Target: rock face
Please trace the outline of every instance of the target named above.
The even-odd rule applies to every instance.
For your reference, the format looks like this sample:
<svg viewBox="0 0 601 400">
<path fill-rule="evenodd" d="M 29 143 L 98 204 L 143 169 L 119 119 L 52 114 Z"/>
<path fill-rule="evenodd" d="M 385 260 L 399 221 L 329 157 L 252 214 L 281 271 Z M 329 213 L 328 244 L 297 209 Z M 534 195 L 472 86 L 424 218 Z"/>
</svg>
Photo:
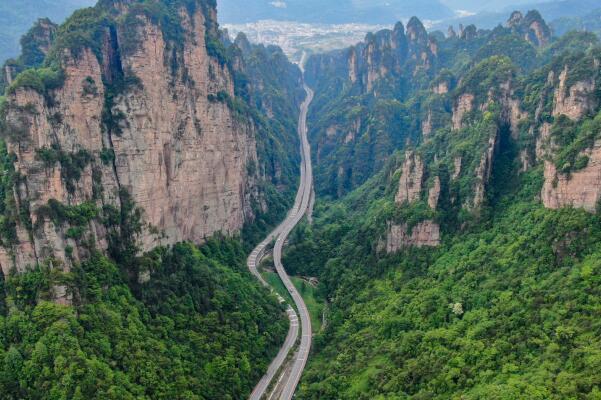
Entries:
<svg viewBox="0 0 601 400">
<path fill-rule="evenodd" d="M 399 183 L 399 189 L 395 198 L 396 204 L 411 203 L 420 199 L 424 177 L 424 168 L 423 163 L 420 157 L 412 152 L 408 152 L 402 167 L 402 172 Z"/>
<path fill-rule="evenodd" d="M 551 139 L 551 123 L 545 122 L 539 127 L 538 131 L 538 135 L 536 143 L 535 153 L 537 161 L 542 161 L 549 152 L 552 146 Z"/>
<path fill-rule="evenodd" d="M 385 242 L 381 242 L 380 249 L 386 249 L 387 254 L 394 253 L 399 251 L 404 248 L 411 247 L 438 246 L 440 243 L 440 225 L 433 220 L 429 219 L 420 222 L 411 229 L 405 222 L 389 222 Z M 412 152 L 407 152 L 405 160 L 402 167 L 402 172 L 399 184 L 399 189 L 395 199 L 397 205 L 403 207 L 407 206 L 420 200 L 424 184 L 424 167 L 421 157 Z M 440 196 L 441 188 L 440 178 L 436 176 L 433 181 L 432 187 L 428 190 L 428 204 L 432 210 L 436 210 Z"/>
<path fill-rule="evenodd" d="M 453 129 L 458 130 L 463 127 L 463 121 L 465 114 L 472 111 L 474 106 L 474 102 L 475 96 L 469 93 L 465 93 L 460 96 L 456 102 L 455 106 L 453 108 L 453 114 L 452 119 Z"/>
<path fill-rule="evenodd" d="M 166 45 L 159 28 L 145 21 L 139 33 L 145 40 L 136 53 L 124 59 L 124 67 L 140 79 L 143 89 L 133 91 L 122 97 L 114 106 L 115 111 L 131 117 L 122 122 L 122 134 L 112 138 L 116 159 L 116 171 L 120 185 L 128 189 L 136 203 L 143 208 L 148 222 L 166 235 L 168 244 L 188 239 L 198 243 L 218 230 L 228 234 L 238 231 L 251 215 L 250 202 L 253 177 L 247 176 L 246 165 L 257 162 L 256 145 L 251 126 L 239 123 L 226 103 L 208 101 L 208 95 L 224 92 L 233 97 L 233 83 L 227 69 L 206 54 L 204 29 L 195 29 L 193 39 L 184 46 L 183 61 L 194 84 L 194 91 L 183 82 L 172 85 L 165 77 L 169 76 L 169 66 L 164 64 Z M 204 27 L 203 15 L 197 12 L 189 22 L 189 26 Z M 148 249 L 157 243 L 152 235 L 143 235 L 144 248 Z"/>
<path fill-rule="evenodd" d="M 462 158 L 460 157 L 456 157 L 454 160 L 454 170 L 452 176 L 452 180 L 456 180 L 460 175 L 462 171 Z"/>
<path fill-rule="evenodd" d="M 567 82 L 570 72 L 567 65 L 559 76 L 559 85 L 555 92 L 553 116 L 565 115 L 573 120 L 578 120 L 597 107 L 597 101 L 594 92 L 596 88 L 595 80 L 592 78 L 582 81 L 578 81 L 567 88 Z"/>
<path fill-rule="evenodd" d="M 513 140 L 517 140 L 519 136 L 519 123 L 528 117 L 528 113 L 522 110 L 520 101 L 515 94 L 511 81 L 507 81 L 499 86 L 500 93 L 494 99 L 491 95 L 489 98 L 489 103 L 491 103 L 495 100 L 498 101 L 501 107 L 501 119 L 509 126 Z"/>
<path fill-rule="evenodd" d="M 596 212 L 598 204 L 601 199 L 601 141 L 597 141 L 592 149 L 587 150 L 582 154 L 589 157 L 589 161 L 587 167 L 579 171 L 573 172 L 569 175 L 558 172 L 552 161 L 545 161 L 545 168 L 544 172 L 545 180 L 541 196 L 544 205 L 548 208 L 555 209 L 568 206 L 573 207 L 582 208 L 590 212 Z"/>
<path fill-rule="evenodd" d="M 435 247 L 440 245 L 440 229 L 439 225 L 430 220 L 427 220 L 419 223 L 410 230 L 407 224 L 397 225 L 393 224 L 389 224 L 387 233 L 386 246 L 386 252 L 390 254 L 395 253 L 407 247 Z"/>
<path fill-rule="evenodd" d="M 440 196 L 441 188 L 441 182 L 439 177 L 438 176 L 434 178 L 434 182 L 433 185 L 430 189 L 428 195 L 428 205 L 429 205 L 431 209 L 436 210 L 437 208 Z"/>
<path fill-rule="evenodd" d="M 445 81 L 442 81 L 437 84 L 437 85 L 433 87 L 433 93 L 440 95 L 441 95 L 445 94 L 449 92 L 449 83 Z"/>
<path fill-rule="evenodd" d="M 487 184 L 489 182 L 492 172 L 494 158 L 498 149 L 499 142 L 498 137 L 498 133 L 490 137 L 487 150 L 482 156 L 481 161 L 475 173 L 476 179 L 474 190 L 474 195 L 472 204 L 467 205 L 468 209 L 474 210 L 478 210 L 483 203 Z"/>
<path fill-rule="evenodd" d="M 426 118 L 422 123 L 422 134 L 425 138 L 426 137 L 431 134 L 433 129 L 432 122 L 432 113 L 430 109 Z"/>
<path fill-rule="evenodd" d="M 187 240 L 200 243 L 216 232 L 235 234 L 253 217 L 251 202 L 259 199 L 258 183 L 262 178 L 258 166 L 256 128 L 250 118 L 240 117 L 229 100 L 234 98 L 234 81 L 230 67 L 208 52 L 205 39 L 216 35 L 216 10 L 199 6 L 193 11 L 183 7 L 179 12 L 183 34 L 177 49 L 160 27 L 144 14 L 127 15 L 129 2 L 115 2 L 113 13 L 137 20 L 134 33 L 117 24 L 115 29 L 105 29 L 101 58 L 86 47 L 74 54 L 68 48 L 62 51 L 63 84 L 43 95 L 30 88 L 19 88 L 9 95 L 7 121 L 12 133 L 7 140 L 8 152 L 16 154 L 14 168 L 21 178 L 13 191 L 16 212 L 31 219 L 31 230 L 19 219 L 16 226 L 16 240 L 11 243 L 4 241 L 0 253 L 0 264 L 5 274 L 14 267 L 19 271 L 50 258 L 58 260 L 66 267 L 88 254 L 88 239 L 93 239 L 96 248 L 106 251 L 108 244 L 107 210 L 122 210 L 130 200 L 141 209 L 143 227 L 139 236 L 142 250 Z M 82 235 L 72 235 L 73 224 L 68 220 L 58 221 L 48 209 L 53 200 L 69 208 L 89 206 L 96 210 L 96 217 L 85 221 Z M 75 175 L 72 166 L 64 160 L 81 159 Z M 120 84 L 119 92 L 111 83 Z"/>
</svg>

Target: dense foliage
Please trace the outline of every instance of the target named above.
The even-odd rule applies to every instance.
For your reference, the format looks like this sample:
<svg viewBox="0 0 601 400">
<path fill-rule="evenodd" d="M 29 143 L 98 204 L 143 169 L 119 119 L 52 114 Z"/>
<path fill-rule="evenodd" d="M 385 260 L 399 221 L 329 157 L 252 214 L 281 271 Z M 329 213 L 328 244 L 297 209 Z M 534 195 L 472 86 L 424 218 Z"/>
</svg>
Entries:
<svg viewBox="0 0 601 400">
<path fill-rule="evenodd" d="M 313 76 L 313 82 L 322 93 L 317 96 L 312 118 L 317 188 L 323 196 L 316 206 L 314 225 L 302 225 L 292 235 L 284 263 L 293 274 L 319 276 L 321 293 L 331 302 L 325 331 L 316 336 L 314 350 L 297 396 L 302 399 L 601 399 L 601 323 L 601 292 L 598 278 L 601 268 L 601 220 L 598 214 L 570 208 L 551 210 L 540 204 L 545 162 L 554 164 L 565 179 L 589 165 L 589 154 L 600 138 L 599 46 L 594 35 L 575 32 L 537 49 L 510 29 L 500 27 L 492 31 L 469 31 L 474 37 L 437 38 L 439 49 L 437 63 L 422 87 L 419 73 L 413 79 L 395 70 L 382 80 L 390 92 L 373 83 L 372 91 L 359 88 L 364 82 L 351 84 L 340 52 L 328 59 L 335 67 L 316 56 L 314 63 L 324 62 L 325 77 Z M 385 246 L 389 224 L 405 224 L 408 235 L 417 223 L 425 220 L 440 226 L 442 237 L 439 247 L 403 247 L 396 253 L 387 253 Z M 424 163 L 411 179 L 422 179 L 417 199 L 408 204 L 394 203 L 407 148 Z M 557 93 L 569 95 L 576 84 L 582 89 L 583 116 L 570 118 L 556 113 Z M 451 119 L 463 94 L 474 102 L 460 121 Z M 429 191 L 436 176 L 441 188 L 434 206 L 429 205 Z M 517 101 L 524 114 L 511 121 L 511 101 Z M 388 116 L 379 112 L 383 103 L 395 104 L 395 112 Z M 479 202 L 474 201 L 476 191 L 484 194 Z M 422 130 L 425 121 L 431 124 L 428 133 Z"/>
<path fill-rule="evenodd" d="M 357 252 L 349 253 L 351 247 L 360 245 L 352 239 L 358 233 L 353 229 L 340 241 L 344 244 L 332 252 L 321 273 L 333 299 L 330 323 L 326 333 L 316 339 L 317 348 L 301 391 L 301 398 L 326 399 L 426 398 L 431 399 L 535 399 L 598 398 L 601 386 L 598 373 L 601 361 L 598 313 L 601 309 L 598 277 L 601 257 L 599 219 L 581 211 L 570 210 L 550 211 L 533 202 L 516 202 L 497 216 L 492 227 L 450 238 L 439 250 L 408 251 L 390 260 L 376 260 L 367 254 L 359 258 Z M 324 224 L 315 235 L 319 237 L 322 229 L 326 231 L 337 229 L 336 225 Z"/>
<path fill-rule="evenodd" d="M 601 296 L 598 279 L 601 253 L 601 219 L 580 210 L 567 209 L 556 211 L 544 209 L 537 199 L 541 185 L 539 168 L 508 182 L 494 179 L 490 191 L 495 197 L 487 214 L 463 231 L 448 233 L 438 249 L 408 249 L 396 255 L 385 256 L 376 249 L 392 198 L 385 185 L 385 174 L 381 174 L 342 200 L 318 205 L 315 227 L 305 226 L 293 236 L 293 245 L 284 262 L 296 273 L 319 275 L 322 290 L 331 301 L 327 330 L 315 338 L 316 346 L 301 388 L 300 399 L 378 399 L 383 398 L 456 399 L 597 399 L 600 393 L 601 385 L 597 371 L 601 365 L 598 313 L 601 309 Z M 494 167 L 504 177 L 518 166 L 509 157 Z"/>
<path fill-rule="evenodd" d="M 9 277 L 4 284 L 3 314 L 0 318 L 0 392 L 3 399 L 41 398 L 52 399 L 232 399 L 245 397 L 274 354 L 287 329 L 278 304 L 253 282 L 244 265 L 245 255 L 239 242 L 215 239 L 199 249 L 189 244 L 181 244 L 169 249 L 159 248 L 138 261 L 151 271 L 148 282 L 127 284 L 126 266 L 119 267 L 98 253 L 66 274 L 42 265 L 35 271 Z M 58 283 L 66 285 L 74 300 L 74 307 L 50 303 L 52 287 Z"/>
</svg>

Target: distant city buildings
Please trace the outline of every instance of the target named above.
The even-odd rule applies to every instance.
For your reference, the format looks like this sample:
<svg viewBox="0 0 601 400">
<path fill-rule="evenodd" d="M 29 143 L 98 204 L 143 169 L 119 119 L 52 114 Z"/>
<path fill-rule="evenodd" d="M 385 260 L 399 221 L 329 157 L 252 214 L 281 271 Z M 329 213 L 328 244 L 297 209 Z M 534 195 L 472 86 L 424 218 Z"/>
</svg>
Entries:
<svg viewBox="0 0 601 400">
<path fill-rule="evenodd" d="M 269 20 L 264 20 L 251 23 L 239 24 L 224 24 L 223 27 L 227 29 L 233 39 L 240 32 L 244 32 L 251 42 L 276 45 L 282 48 L 286 55 L 293 61 L 298 61 L 304 51 L 311 52 L 322 52 L 347 47 L 362 41 L 368 32 L 373 32 L 390 27 L 382 25 L 354 24 L 315 24 Z"/>
</svg>

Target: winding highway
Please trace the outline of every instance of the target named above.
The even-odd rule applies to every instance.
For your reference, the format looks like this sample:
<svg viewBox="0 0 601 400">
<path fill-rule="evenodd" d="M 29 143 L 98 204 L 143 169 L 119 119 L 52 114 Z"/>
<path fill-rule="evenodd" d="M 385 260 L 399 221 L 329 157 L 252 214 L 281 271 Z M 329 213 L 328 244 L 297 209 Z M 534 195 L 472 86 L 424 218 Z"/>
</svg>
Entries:
<svg viewBox="0 0 601 400">
<path fill-rule="evenodd" d="M 269 246 L 275 238 L 273 253 L 274 263 L 279 276 L 294 301 L 298 314 L 289 304 L 287 312 L 290 322 L 290 328 L 286 339 L 278 354 L 269 366 L 267 371 L 255 388 L 249 398 L 251 400 L 260 400 L 265 394 L 275 376 L 284 364 L 290 351 L 297 341 L 300 329 L 301 338 L 298 350 L 291 361 L 292 365 L 290 373 L 279 379 L 285 379 L 279 400 L 286 400 L 292 399 L 306 364 L 311 347 L 312 335 L 312 328 L 308 310 L 301 296 L 283 267 L 281 260 L 284 243 L 291 232 L 302 219 L 307 211 L 312 197 L 313 181 L 313 175 L 310 152 L 310 147 L 307 136 L 307 115 L 309 106 L 313 99 L 313 92 L 308 86 L 304 85 L 306 97 L 301 106 L 298 127 L 298 131 L 301 142 L 301 175 L 300 184 L 293 207 L 284 221 L 262 242 L 253 250 L 247 261 L 248 266 L 252 274 L 256 276 L 263 285 L 269 287 L 268 283 L 261 276 L 257 267 Z M 280 302 L 284 302 L 283 298 L 278 294 Z"/>
</svg>

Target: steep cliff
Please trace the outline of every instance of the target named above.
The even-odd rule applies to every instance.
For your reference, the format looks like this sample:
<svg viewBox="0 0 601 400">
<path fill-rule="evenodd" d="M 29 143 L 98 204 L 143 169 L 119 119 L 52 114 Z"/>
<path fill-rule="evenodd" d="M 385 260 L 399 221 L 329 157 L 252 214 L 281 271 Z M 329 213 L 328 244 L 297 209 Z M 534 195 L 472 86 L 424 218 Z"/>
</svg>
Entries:
<svg viewBox="0 0 601 400">
<path fill-rule="evenodd" d="M 536 146 L 536 158 L 544 164 L 544 184 L 541 194 L 542 201 L 547 208 L 559 208 L 569 206 L 583 208 L 590 212 L 595 212 L 601 199 L 601 192 L 598 178 L 601 173 L 598 148 L 601 137 L 601 121 L 599 115 L 601 75 L 600 63 L 601 54 L 598 50 L 576 56 L 559 58 L 548 72 L 547 83 L 550 87 L 539 106 L 541 110 L 536 114 L 542 114 L 544 107 L 551 116 L 547 121 L 541 122 L 535 130 L 538 134 Z"/>
<path fill-rule="evenodd" d="M 395 81 L 402 77 L 412 77 L 418 74 L 431 72 L 437 53 L 437 46 L 435 38 L 430 38 L 425 28 L 420 20 L 414 17 L 409 20 L 406 28 L 399 21 L 392 30 L 384 30 L 374 33 L 369 33 L 364 41 L 348 49 L 325 54 L 318 54 L 309 58 L 307 65 L 307 81 L 315 87 L 319 87 L 321 82 L 325 82 L 340 75 L 347 78 L 349 82 L 343 83 L 345 87 L 360 93 L 375 92 L 375 95 L 401 89 Z M 391 88 L 386 87 L 391 84 L 395 86 Z"/>
<path fill-rule="evenodd" d="M 281 78 L 291 81 L 290 107 L 282 117 L 261 117 L 268 105 L 257 105 L 261 88 L 256 83 L 262 71 L 252 70 L 246 82 L 243 58 L 235 56 L 234 45 L 228 49 L 220 42 L 214 5 L 209 1 L 176 1 L 168 3 L 106 0 L 94 8 L 79 11 L 60 27 L 45 63 L 49 68 L 24 71 L 9 88 L 3 112 L 6 149 L 14 168 L 14 185 L 7 184 L 4 192 L 11 205 L 0 263 L 5 274 L 14 267 L 20 271 L 49 258 L 69 269 L 72 262 L 87 257 L 92 248 L 123 254 L 128 243 L 142 251 L 182 241 L 201 243 L 216 232 L 233 235 L 258 214 L 267 211 L 266 185 L 280 184 L 283 192 L 291 182 L 293 157 L 265 151 L 291 136 L 290 126 L 280 123 L 285 118 L 292 118 L 300 75 L 297 69 L 288 67 Z M 287 179 L 280 179 L 283 169 Z"/>
<path fill-rule="evenodd" d="M 416 155 L 412 152 L 406 153 L 404 164 L 403 163 L 401 176 L 399 182 L 399 188 L 395 200 L 396 204 L 411 203 L 420 199 L 424 180 L 424 165 L 419 155 Z"/>
<path fill-rule="evenodd" d="M 543 47 L 550 43 L 551 37 L 551 30 L 542 17 L 539 12 L 535 10 L 531 10 L 524 16 L 520 11 L 514 11 L 511 15 L 507 23 L 507 26 L 517 33 L 524 37 L 530 43 L 538 47 Z"/>
<path fill-rule="evenodd" d="M 599 106 L 599 66 L 596 45 L 586 34 L 553 40 L 547 26 L 536 11 L 526 16 L 514 13 L 505 27 L 500 26 L 491 31 L 480 30 L 473 26 L 462 28 L 459 35 L 428 35 L 417 19 L 412 19 L 405 30 L 399 23 L 395 28 L 368 35 L 365 41 L 349 49 L 311 57 L 308 63 L 308 79 L 318 88 L 311 119 L 311 132 L 316 170 L 316 186 L 319 194 L 344 199 L 347 194 L 364 185 L 377 192 L 375 184 L 384 186 L 379 213 L 372 211 L 376 238 L 382 238 L 370 247 L 397 253 L 403 248 L 437 244 L 443 236 L 476 226 L 494 210 L 501 195 L 515 189 L 517 180 L 537 174 L 545 183 L 537 188 L 537 201 L 554 208 L 571 205 L 594 211 L 598 203 L 596 147 L 598 140 L 596 124 L 591 121 Z M 566 118 L 573 122 L 565 130 L 560 121 Z"/>
<path fill-rule="evenodd" d="M 410 228 L 406 224 L 398 225 L 390 224 L 387 232 L 387 236 L 385 248 L 387 253 L 396 253 L 409 247 L 435 247 L 440 245 L 440 229 L 439 225 L 430 220 L 418 223 L 415 227 Z"/>
<path fill-rule="evenodd" d="M 313 108 L 320 113 L 311 113 L 311 135 L 316 166 L 316 185 L 318 192 L 339 197 L 359 186 L 376 173 L 395 151 L 431 138 L 436 131 L 451 126 L 457 131 L 479 118 L 494 102 L 499 104 L 502 122 L 510 124 L 513 137 L 518 139 L 520 122 L 529 117 L 522 103 L 522 84 L 516 75 L 549 61 L 550 53 L 559 53 L 565 44 L 551 46 L 551 38 L 545 23 L 535 11 L 524 17 L 516 13 L 506 27 L 500 26 L 491 31 L 478 29 L 474 26 L 462 27 L 459 35 L 428 34 L 418 18 L 412 18 L 405 28 L 399 23 L 391 30 L 385 30 L 367 35 L 366 40 L 348 49 L 311 56 L 307 64 L 307 81 L 318 90 Z M 361 121 L 360 130 L 352 135 L 356 140 L 347 140 L 357 119 Z"/>
</svg>

